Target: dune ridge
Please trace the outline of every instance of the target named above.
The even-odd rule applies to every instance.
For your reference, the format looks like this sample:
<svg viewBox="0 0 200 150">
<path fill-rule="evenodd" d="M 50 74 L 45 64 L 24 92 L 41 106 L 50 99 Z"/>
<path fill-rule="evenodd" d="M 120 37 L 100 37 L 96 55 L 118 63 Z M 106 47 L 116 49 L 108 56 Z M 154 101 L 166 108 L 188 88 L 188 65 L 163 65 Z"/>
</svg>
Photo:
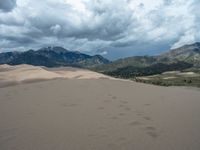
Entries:
<svg viewBox="0 0 200 150">
<path fill-rule="evenodd" d="M 83 69 L 67 67 L 55 68 L 49 68 L 38 66 L 27 65 L 27 64 L 13 66 L 5 64 L 4 65 L 0 65 L 0 87 L 7 85 L 20 83 L 29 82 L 34 82 L 43 80 L 47 80 L 59 78 L 72 79 L 97 79 L 104 78 L 115 79 L 102 74 L 98 73 Z"/>
</svg>

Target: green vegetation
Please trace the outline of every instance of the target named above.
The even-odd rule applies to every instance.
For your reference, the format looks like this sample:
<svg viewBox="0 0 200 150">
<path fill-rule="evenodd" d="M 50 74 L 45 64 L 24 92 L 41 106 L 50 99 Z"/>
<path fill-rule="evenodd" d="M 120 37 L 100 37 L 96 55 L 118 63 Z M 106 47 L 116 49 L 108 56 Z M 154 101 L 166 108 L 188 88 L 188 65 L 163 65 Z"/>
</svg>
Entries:
<svg viewBox="0 0 200 150">
<path fill-rule="evenodd" d="M 95 71 L 102 72 L 109 72 L 114 71 L 121 68 L 128 67 L 135 67 L 140 68 L 149 66 L 155 63 L 156 62 L 156 58 L 151 56 L 135 56 L 133 57 L 132 57 L 121 59 L 114 61 L 111 63 L 98 66 L 95 68 L 91 68 Z"/>
<path fill-rule="evenodd" d="M 137 82 L 139 82 L 153 84 L 157 85 L 166 86 L 187 86 L 200 87 L 200 73 L 190 72 L 188 72 L 184 71 L 180 72 L 174 71 L 176 72 L 167 72 L 162 74 L 151 76 L 137 77 L 133 79 Z"/>
<path fill-rule="evenodd" d="M 178 62 L 176 63 L 168 64 L 164 64 L 160 63 L 152 65 L 153 66 L 143 67 L 136 67 L 130 66 L 118 69 L 113 71 L 105 72 L 103 73 L 105 74 L 116 77 L 121 78 L 132 78 L 140 76 L 146 76 L 151 75 L 160 74 L 167 71 L 171 71 L 182 70 L 192 67 L 192 65 L 184 62 Z"/>
</svg>

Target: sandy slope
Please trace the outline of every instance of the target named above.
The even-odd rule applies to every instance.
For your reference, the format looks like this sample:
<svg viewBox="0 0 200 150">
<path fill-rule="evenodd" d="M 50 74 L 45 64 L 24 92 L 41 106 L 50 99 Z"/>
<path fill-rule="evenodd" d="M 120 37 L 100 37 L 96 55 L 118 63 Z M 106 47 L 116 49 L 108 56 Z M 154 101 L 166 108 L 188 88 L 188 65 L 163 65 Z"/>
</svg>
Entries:
<svg viewBox="0 0 200 150">
<path fill-rule="evenodd" d="M 18 82 L 23 81 L 35 79 L 51 79 L 61 77 L 60 75 L 53 72 L 47 71 L 43 69 L 40 67 L 33 66 L 29 65 L 23 65 L 13 66 L 5 65 L 1 65 L 0 68 L 0 75 L 2 80 L 10 81 L 11 80 L 20 81 Z"/>
<path fill-rule="evenodd" d="M 47 70 L 55 73 L 58 74 L 64 78 L 71 79 L 98 79 L 102 78 L 113 79 L 114 81 L 114 78 L 107 76 L 106 76 L 102 74 L 87 70 L 83 69 L 76 68 L 66 67 L 62 67 L 58 68 L 43 68 Z"/>
<path fill-rule="evenodd" d="M 161 87 L 117 80 L 103 79 L 84 79 L 80 80 L 75 78 L 68 79 L 63 78 L 27 84 L 22 84 L 0 88 L 0 150 L 200 150 L 200 91 L 188 89 L 171 87 Z M 76 72 L 76 69 L 71 68 L 71 71 Z M 49 72 L 59 71 L 54 69 Z"/>
<path fill-rule="evenodd" d="M 87 70 L 74 68 L 67 67 L 59 68 L 54 68 L 50 69 L 43 67 L 38 67 L 24 64 L 24 65 L 11 66 L 9 65 L 0 65 L 0 87 L 6 86 L 7 85 L 25 82 L 31 82 L 36 81 L 53 79 L 60 78 L 66 78 L 70 79 L 74 78 L 79 79 L 90 79 L 107 78 L 111 78 L 101 74 Z"/>
</svg>

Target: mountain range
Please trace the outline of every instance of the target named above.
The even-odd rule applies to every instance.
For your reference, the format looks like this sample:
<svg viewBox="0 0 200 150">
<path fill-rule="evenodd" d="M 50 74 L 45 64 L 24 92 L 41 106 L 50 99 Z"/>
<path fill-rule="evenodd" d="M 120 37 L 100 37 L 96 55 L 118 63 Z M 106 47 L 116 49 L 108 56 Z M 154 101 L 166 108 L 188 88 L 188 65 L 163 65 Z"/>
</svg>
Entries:
<svg viewBox="0 0 200 150">
<path fill-rule="evenodd" d="M 116 77 L 129 78 L 136 76 L 142 76 L 158 74 L 162 73 L 166 71 L 171 71 L 182 70 L 194 67 L 199 69 L 200 65 L 200 42 L 199 44 L 198 42 L 190 45 L 185 45 L 181 47 L 176 49 L 170 50 L 168 52 L 155 56 L 135 56 L 127 58 L 120 59 L 112 62 L 108 64 L 98 66 L 93 70 L 106 74 L 111 75 Z"/>
<path fill-rule="evenodd" d="M 42 48 L 36 51 L 34 50 L 30 50 L 23 52 L 10 52 L 0 53 L 0 64 L 6 64 L 13 65 L 26 64 L 38 66 L 54 67 L 67 66 L 79 67 L 83 68 L 92 67 L 103 64 L 108 64 L 110 61 L 99 55 L 92 56 L 84 54 L 79 52 L 69 51 L 61 47 L 45 47 L 47 48 Z"/>
</svg>

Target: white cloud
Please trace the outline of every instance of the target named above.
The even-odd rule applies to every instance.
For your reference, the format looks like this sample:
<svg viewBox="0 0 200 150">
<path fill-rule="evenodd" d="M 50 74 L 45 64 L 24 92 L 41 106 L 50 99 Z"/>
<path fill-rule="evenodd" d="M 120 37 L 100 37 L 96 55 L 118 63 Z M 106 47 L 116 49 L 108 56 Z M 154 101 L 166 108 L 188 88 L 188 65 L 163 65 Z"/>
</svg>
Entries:
<svg viewBox="0 0 200 150">
<path fill-rule="evenodd" d="M 109 53 L 106 51 L 104 51 L 98 54 L 102 55 L 107 55 Z"/>
<path fill-rule="evenodd" d="M 178 43 L 177 41 L 174 45 L 173 43 L 173 46 L 171 47 L 172 49 L 177 48 L 183 45 L 190 44 L 194 43 L 195 41 L 195 35 L 193 34 L 194 32 L 192 28 L 191 30 L 187 31 L 186 32 L 184 35 L 179 38 Z"/>
<path fill-rule="evenodd" d="M 114 0 L 42 0 L 17 0 L 17 2 L 13 0 L 0 0 L 0 4 L 6 2 L 6 5 L 1 5 L 0 9 L 5 11 L 0 11 L 0 40 L 5 42 L 0 42 L 0 51 L 10 48 L 14 49 L 25 48 L 37 48 L 48 45 L 60 45 L 69 49 L 95 52 L 100 49 L 105 49 L 109 50 L 111 48 L 124 47 L 124 49 L 132 47 L 140 52 L 142 45 L 152 46 L 162 48 L 162 45 L 167 45 L 172 47 L 172 48 L 200 40 L 200 15 L 199 11 L 200 4 L 199 0 L 150 0 Z"/>
<path fill-rule="evenodd" d="M 50 27 L 50 31 L 51 29 L 54 34 L 58 34 L 61 30 L 62 29 L 60 25 L 56 24 L 56 25 Z"/>
</svg>

